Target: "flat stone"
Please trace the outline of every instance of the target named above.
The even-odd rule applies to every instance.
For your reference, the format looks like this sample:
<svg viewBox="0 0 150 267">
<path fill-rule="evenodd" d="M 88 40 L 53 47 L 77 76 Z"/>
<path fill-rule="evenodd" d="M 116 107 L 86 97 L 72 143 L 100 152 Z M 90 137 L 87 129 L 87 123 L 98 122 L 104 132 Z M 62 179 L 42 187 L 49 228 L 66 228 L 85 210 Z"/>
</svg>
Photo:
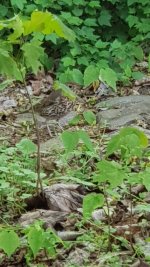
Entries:
<svg viewBox="0 0 150 267">
<path fill-rule="evenodd" d="M 149 125 L 150 117 L 150 96 L 129 96 L 125 97 L 115 97 L 103 102 L 99 103 L 100 104 L 96 106 L 99 108 L 106 107 L 108 107 L 108 109 L 99 111 L 97 115 L 97 122 L 101 124 L 105 125 L 110 129 L 114 130 L 120 128 L 120 127 L 129 125 L 134 124 L 136 125 L 137 121 L 143 121 L 148 125 Z"/>
<path fill-rule="evenodd" d="M 52 138 L 48 140 L 45 142 L 41 143 L 41 151 L 42 153 L 49 152 L 50 154 L 54 152 L 59 152 L 64 149 L 64 147 L 60 137 L 56 137 Z"/>
<path fill-rule="evenodd" d="M 16 123 L 18 123 L 29 122 L 34 123 L 33 120 L 33 118 L 32 113 L 20 113 L 22 114 L 18 114 L 16 119 Z M 43 117 L 36 113 L 35 112 L 35 116 L 37 120 L 39 126 L 40 126 L 46 123 L 46 118 Z"/>
</svg>

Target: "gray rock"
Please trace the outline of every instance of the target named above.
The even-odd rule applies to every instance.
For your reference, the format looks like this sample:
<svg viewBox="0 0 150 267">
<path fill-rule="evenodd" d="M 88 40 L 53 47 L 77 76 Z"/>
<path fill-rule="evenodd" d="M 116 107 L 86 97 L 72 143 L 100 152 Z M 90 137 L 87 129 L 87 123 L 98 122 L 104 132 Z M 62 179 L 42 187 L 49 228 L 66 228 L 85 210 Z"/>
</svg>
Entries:
<svg viewBox="0 0 150 267">
<path fill-rule="evenodd" d="M 77 113 L 73 111 L 70 111 L 70 112 L 58 120 L 58 124 L 62 127 L 67 126 L 72 119 L 77 115 Z"/>
<path fill-rule="evenodd" d="M 33 118 L 32 113 L 21 113 L 23 114 L 18 114 L 16 119 L 16 123 L 20 123 L 27 122 L 33 123 Z M 38 114 L 36 113 L 35 112 L 35 116 L 37 120 L 39 126 L 44 125 L 42 124 L 46 124 L 46 119 Z"/>
<path fill-rule="evenodd" d="M 56 137 L 52 138 L 49 140 L 45 142 L 41 143 L 41 151 L 42 153 L 49 152 L 50 154 L 54 152 L 56 152 L 60 153 L 60 150 L 61 152 L 64 148 L 63 144 L 60 138 L 61 137 Z"/>
<path fill-rule="evenodd" d="M 123 126 L 125 126 L 130 125 L 137 122 L 138 120 L 143 121 L 148 124 L 149 124 L 150 118 L 150 96 L 129 96 L 125 97 L 115 97 L 103 102 L 102 102 L 97 105 L 97 108 L 104 106 L 110 107 L 106 110 L 102 110 L 98 112 L 97 117 L 97 122 L 100 123 L 104 124 L 109 128 L 113 130 L 114 130 Z"/>
</svg>

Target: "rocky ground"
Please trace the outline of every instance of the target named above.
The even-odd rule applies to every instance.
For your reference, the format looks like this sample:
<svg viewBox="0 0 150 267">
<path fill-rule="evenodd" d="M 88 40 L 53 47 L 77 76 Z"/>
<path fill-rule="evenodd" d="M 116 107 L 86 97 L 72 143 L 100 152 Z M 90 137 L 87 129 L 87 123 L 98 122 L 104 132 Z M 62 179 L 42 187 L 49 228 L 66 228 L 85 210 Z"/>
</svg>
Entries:
<svg viewBox="0 0 150 267">
<path fill-rule="evenodd" d="M 59 135 L 66 129 L 74 130 L 79 129 L 85 129 L 95 144 L 100 144 L 100 152 L 105 151 L 105 146 L 108 140 L 123 127 L 130 125 L 136 127 L 145 133 L 150 139 L 150 79 L 146 79 L 141 81 L 137 81 L 130 86 L 119 88 L 117 93 L 113 92 L 102 83 L 95 89 L 92 85 L 88 88 L 82 89 L 71 83 L 70 87 L 78 96 L 76 101 L 72 102 L 58 92 L 53 92 L 53 80 L 50 74 L 39 77 L 35 77 L 28 81 L 27 89 L 32 99 L 40 135 L 41 149 L 41 157 L 42 169 L 47 175 L 47 186 L 44 190 L 45 203 L 42 203 L 40 199 L 34 195 L 26 200 L 27 208 L 21 215 L 17 215 L 13 222 L 18 223 L 23 227 L 32 223 L 38 219 L 42 219 L 46 228 L 51 227 L 63 241 L 68 241 L 68 247 L 59 248 L 58 253 L 55 259 L 48 259 L 41 254 L 31 266 L 37 266 L 37 263 L 45 264 L 43 266 L 71 266 L 131 266 L 133 267 L 138 266 L 142 267 L 147 266 L 142 257 L 136 260 L 131 250 L 128 246 L 124 245 L 122 249 L 114 252 L 109 252 L 103 251 L 103 245 L 100 241 L 100 237 L 103 233 L 103 229 L 97 228 L 93 221 L 98 220 L 107 223 L 107 219 L 102 209 L 100 209 L 92 213 L 93 225 L 88 223 L 82 226 L 82 201 L 84 197 L 90 189 L 90 181 L 79 182 L 80 178 L 76 175 L 76 180 L 67 179 L 66 167 L 60 159 L 59 155 L 63 149 L 63 144 Z M 14 84 L 1 93 L 0 100 L 0 144 L 4 146 L 12 147 L 24 137 L 28 137 L 37 145 L 36 133 L 32 116 L 31 109 L 25 88 L 20 85 Z M 129 215 L 128 211 L 129 203 L 129 199 L 125 197 L 111 205 L 115 208 L 113 222 L 117 230 L 115 235 L 130 240 L 129 236 Z M 82 120 L 76 125 L 70 125 L 69 123 L 75 116 L 84 114 L 82 113 L 87 110 L 91 110 L 96 114 L 97 121 L 96 125 L 92 126 L 88 125 Z M 141 242 L 145 249 L 145 255 L 150 254 L 150 248 L 140 236 L 141 228 L 139 224 L 139 215 L 135 214 L 132 224 L 132 229 L 134 233 L 136 243 Z M 10 260 L 4 259 L 0 266 L 27 266 L 24 262 L 24 252 L 19 252 Z M 80 169 L 80 163 L 74 162 L 70 160 L 70 169 Z M 144 189 L 139 186 L 133 189 L 133 194 L 137 197 Z M 116 261 L 109 264 L 109 259 L 113 257 Z M 126 264 L 116 263 L 118 259 Z M 148 225 L 143 231 L 149 231 Z M 149 197 L 147 193 L 147 202 L 149 201 Z M 127 261 L 129 257 L 132 261 Z M 92 162 L 90 166 L 92 170 Z M 136 265 L 132 265 L 134 261 Z"/>
</svg>

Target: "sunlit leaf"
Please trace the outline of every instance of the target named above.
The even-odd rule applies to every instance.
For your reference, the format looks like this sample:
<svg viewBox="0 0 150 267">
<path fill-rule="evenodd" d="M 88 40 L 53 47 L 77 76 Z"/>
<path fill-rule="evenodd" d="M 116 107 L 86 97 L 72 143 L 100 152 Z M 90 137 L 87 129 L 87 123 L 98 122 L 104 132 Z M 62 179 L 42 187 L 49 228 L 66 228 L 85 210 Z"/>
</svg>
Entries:
<svg viewBox="0 0 150 267">
<path fill-rule="evenodd" d="M 1 48 L 0 49 L 0 73 L 3 75 L 7 76 L 7 77 L 22 81 L 22 76 L 20 70 L 19 70 L 17 65 L 13 58 L 9 55 L 9 52 Z"/>
<path fill-rule="evenodd" d="M 85 119 L 87 123 L 91 125 L 96 124 L 96 116 L 93 112 L 89 110 L 90 111 L 87 111 L 83 112 L 84 119 Z"/>
<path fill-rule="evenodd" d="M 104 204 L 104 196 L 101 194 L 92 193 L 87 195 L 83 198 L 83 215 L 85 219 L 90 219 L 92 212 L 97 208 L 99 208 L 103 206 Z"/>
<path fill-rule="evenodd" d="M 76 132 L 64 131 L 61 136 L 62 138 L 63 143 L 65 148 L 67 151 L 68 152 L 73 152 L 77 145 L 79 140 L 78 133 Z"/>
<path fill-rule="evenodd" d="M 28 237 L 28 242 L 29 246 L 31 249 L 34 255 L 35 258 L 40 249 L 42 249 L 44 241 L 44 238 L 43 231 L 40 227 L 39 229 L 35 227 L 33 229 L 32 227 L 27 235 Z"/>
<path fill-rule="evenodd" d="M 18 235 L 12 230 L 2 230 L 0 233 L 0 247 L 7 255 L 9 257 L 14 253 L 19 246 L 20 245 L 20 241 Z"/>
<path fill-rule="evenodd" d="M 75 100 L 77 96 L 67 85 L 63 84 L 58 81 L 56 81 L 53 86 L 55 90 L 60 90 L 64 96 L 69 98 L 69 99 L 73 101 Z"/>
<path fill-rule="evenodd" d="M 95 81 L 98 80 L 99 74 L 99 70 L 96 66 L 92 65 L 91 65 L 87 67 L 84 72 L 84 86 L 88 86 L 89 85 Z"/>
<path fill-rule="evenodd" d="M 116 87 L 117 77 L 116 73 L 111 69 L 109 68 L 104 68 L 106 69 L 102 69 L 101 68 L 100 73 L 99 79 L 103 82 L 104 82 L 109 86 L 116 91 Z"/>
<path fill-rule="evenodd" d="M 44 50 L 41 46 L 41 42 L 37 41 L 36 42 L 32 41 L 33 42 L 27 42 L 20 48 L 23 50 L 24 54 L 25 61 L 27 68 L 31 68 L 34 74 L 35 72 L 35 75 L 38 71 L 40 67 L 41 66 L 42 66 L 40 59 L 44 54 Z"/>
<path fill-rule="evenodd" d="M 16 146 L 23 154 L 29 154 L 33 153 L 37 151 L 37 146 L 29 139 L 26 138 L 22 139 L 18 144 L 17 142 Z"/>
</svg>

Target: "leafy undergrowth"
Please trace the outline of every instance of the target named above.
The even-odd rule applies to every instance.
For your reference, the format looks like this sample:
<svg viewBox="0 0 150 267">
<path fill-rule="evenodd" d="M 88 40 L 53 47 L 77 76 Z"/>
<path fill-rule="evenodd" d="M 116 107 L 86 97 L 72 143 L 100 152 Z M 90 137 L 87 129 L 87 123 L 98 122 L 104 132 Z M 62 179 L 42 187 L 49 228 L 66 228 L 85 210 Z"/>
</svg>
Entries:
<svg viewBox="0 0 150 267">
<path fill-rule="evenodd" d="M 36 136 L 36 145 L 29 139 L 23 138 L 13 146 L 7 146 L 3 144 L 0 148 L 0 190 L 1 204 L 0 219 L 1 223 L 0 234 L 0 266 L 64 266 L 68 267 L 89 266 L 129 266 L 138 259 L 140 267 L 147 266 L 145 262 L 150 263 L 149 248 L 149 220 L 150 206 L 148 197 L 150 192 L 150 169 L 148 140 L 144 133 L 136 129 L 129 127 L 123 129 L 109 140 L 105 134 L 105 129 L 96 124 L 96 117 L 94 113 L 88 110 L 74 118 L 69 129 L 62 131 L 61 138 L 64 147 L 59 146 L 59 152 L 40 154 L 40 133 L 34 111 L 34 106 L 27 85 L 27 77 L 29 73 L 37 73 L 48 61 L 48 57 L 43 47 L 43 42 L 51 40 L 54 44 L 58 37 L 71 41 L 68 46 L 62 41 L 52 50 L 57 52 L 61 46 L 62 53 L 58 70 L 59 81 L 53 83 L 53 88 L 72 100 L 76 100 L 76 95 L 65 85 L 60 82 L 74 82 L 83 87 L 98 89 L 104 88 L 116 90 L 117 81 L 128 83 L 133 79 L 141 78 L 144 74 L 134 71 L 136 60 L 143 61 L 144 55 L 141 45 L 145 41 L 146 48 L 149 39 L 148 26 L 149 18 L 147 10 L 149 6 L 149 1 L 129 1 L 124 1 L 122 6 L 116 1 L 105 1 L 102 11 L 98 1 L 73 0 L 68 4 L 66 13 L 62 9 L 59 18 L 48 11 L 38 11 L 44 8 L 52 9 L 51 4 L 41 1 L 31 1 L 34 3 L 29 6 L 28 1 L 11 1 L 12 6 L 21 10 L 26 6 L 24 16 L 16 15 L 10 19 L 0 21 L 1 38 L 0 55 L 0 73 L 8 79 L 2 83 L 0 89 L 2 90 L 14 81 L 19 81 L 25 90 L 32 113 Z M 52 222 L 49 227 L 40 220 L 31 223 L 32 219 L 25 228 L 18 219 L 22 214 L 31 209 L 29 202 L 30 197 L 40 197 L 44 201 L 44 187 L 53 185 L 58 181 L 66 185 L 70 183 L 79 184 L 83 190 L 82 196 L 76 189 L 72 197 L 83 200 L 80 208 L 73 209 L 66 215 L 66 222 L 56 224 L 54 229 Z M 59 232 L 62 228 L 71 231 L 75 231 L 76 237 L 70 240 L 59 237 Z M 42 163 L 49 156 L 48 161 L 51 161 L 53 155 L 55 159 L 53 168 Z M 77 36 L 61 22 L 67 20 L 72 26 Z M 116 28 L 116 24 L 120 26 L 119 19 L 124 30 L 124 35 Z M 28 126 L 24 126 L 24 136 L 29 135 Z M 49 207 L 43 204 L 41 214 Z M 1 5 L 5 14 L 9 13 L 8 9 Z M 69 1 L 63 0 L 61 4 L 66 6 Z M 140 15 L 140 21 L 136 13 L 137 9 Z M 38 206 L 33 206 L 33 216 L 35 210 Z M 37 3 L 39 10 L 34 12 Z M 114 17 L 112 16 L 116 7 L 117 9 Z M 105 39 L 99 39 L 100 33 Z M 146 59 L 150 57 L 146 51 Z M 89 17 L 85 20 L 86 13 Z M 60 214 L 62 209 L 57 209 Z M 146 73 L 149 67 L 147 63 Z M 82 6 L 77 8 L 78 3 Z M 84 13 L 81 12 L 84 6 Z M 76 204 L 72 202 L 72 207 Z"/>
<path fill-rule="evenodd" d="M 81 232 L 80 236 L 74 241 L 64 241 L 55 233 L 53 229 L 43 227 L 43 223 L 38 221 L 24 229 L 18 224 L 17 219 L 27 208 L 26 199 L 36 193 L 35 155 L 36 147 L 29 139 L 23 139 L 13 147 L 1 147 L 1 162 L 3 167 L 0 168 L 1 176 L 1 224 L 0 237 L 1 259 L 1 266 L 16 266 L 20 263 L 24 266 L 56 266 L 58 260 L 60 266 L 78 266 L 80 261 L 79 256 L 83 258 L 81 266 L 130 266 L 137 259 L 144 261 L 150 262 L 149 254 L 145 252 L 146 246 L 149 242 L 148 228 L 148 215 L 150 211 L 150 206 L 146 201 L 146 196 L 150 190 L 149 181 L 150 173 L 149 160 L 150 152 L 148 146 L 148 140 L 145 134 L 134 128 L 128 127 L 123 129 L 104 145 L 105 141 L 105 135 L 101 138 L 101 133 L 98 126 L 96 126 L 95 117 L 92 112 L 88 111 L 84 113 L 85 122 L 91 125 L 91 132 L 94 124 L 99 134 L 95 139 L 91 139 L 86 131 L 80 130 L 66 130 L 61 135 L 64 146 L 63 151 L 59 154 L 55 155 L 59 167 L 49 176 L 41 172 L 44 186 L 53 183 L 57 181 L 78 183 L 86 188 L 86 193 L 83 199 L 82 210 L 79 217 L 77 212 L 73 212 L 70 219 L 74 221 L 73 229 Z M 135 188 L 140 185 L 144 185 L 143 193 L 137 194 Z M 69 253 L 75 250 L 77 254 L 72 254 L 74 261 L 67 259 Z"/>
</svg>

